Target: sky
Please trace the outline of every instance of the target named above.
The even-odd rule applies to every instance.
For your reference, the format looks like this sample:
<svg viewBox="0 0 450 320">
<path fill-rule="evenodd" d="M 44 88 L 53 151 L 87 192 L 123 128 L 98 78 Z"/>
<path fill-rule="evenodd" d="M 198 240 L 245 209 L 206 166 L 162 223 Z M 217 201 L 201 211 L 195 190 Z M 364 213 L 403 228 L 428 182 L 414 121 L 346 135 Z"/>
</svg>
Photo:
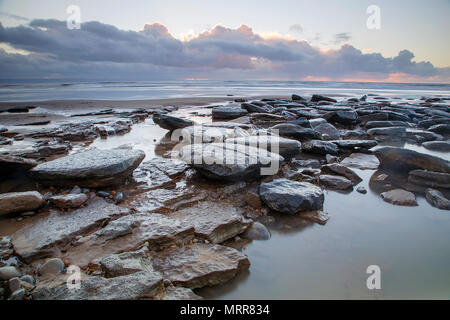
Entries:
<svg viewBox="0 0 450 320">
<path fill-rule="evenodd" d="M 0 0 L 0 77 L 4 79 L 33 78 L 158 80 L 179 79 L 213 79 L 236 80 L 250 79 L 291 80 L 385 81 L 390 82 L 437 82 L 450 83 L 450 37 L 449 0 L 389 0 L 316 0 L 242 1 L 188 0 L 95 0 Z M 67 8 L 71 5 L 78 5 L 81 13 L 81 29 L 69 30 L 66 23 L 68 17 Z M 369 29 L 366 22 L 373 14 L 366 11 L 371 4 L 379 7 L 379 29 Z"/>
</svg>

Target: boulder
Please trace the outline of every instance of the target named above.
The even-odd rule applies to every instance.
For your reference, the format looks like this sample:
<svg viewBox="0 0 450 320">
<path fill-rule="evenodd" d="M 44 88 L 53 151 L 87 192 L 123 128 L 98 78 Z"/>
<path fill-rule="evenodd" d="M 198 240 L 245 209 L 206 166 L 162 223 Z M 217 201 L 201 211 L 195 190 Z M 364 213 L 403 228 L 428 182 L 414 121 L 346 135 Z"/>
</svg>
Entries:
<svg viewBox="0 0 450 320">
<path fill-rule="evenodd" d="M 250 265 L 247 256 L 235 249 L 229 247 L 217 245 L 198 243 L 190 246 L 186 246 L 170 248 L 160 252 L 154 252 L 152 255 L 153 266 L 155 270 L 162 273 L 164 278 L 169 280 L 175 286 L 181 286 L 193 289 L 208 286 L 212 286 L 222 284 L 232 279 L 241 271 L 248 269 Z"/>
<path fill-rule="evenodd" d="M 77 208 L 84 204 L 86 201 L 87 203 L 88 198 L 85 194 L 81 193 L 77 194 L 72 194 L 53 196 L 49 198 L 49 201 L 59 208 L 64 209 L 73 208 Z"/>
<path fill-rule="evenodd" d="M 335 111 L 331 117 L 329 119 L 330 122 L 337 123 L 345 125 L 349 125 L 354 124 L 359 122 L 359 118 L 357 113 L 354 111 Z"/>
<path fill-rule="evenodd" d="M 310 153 L 320 154 L 323 155 L 330 154 L 334 155 L 339 153 L 339 148 L 333 143 L 328 141 L 314 140 L 310 140 L 308 141 L 303 143 L 302 146 L 302 151 Z"/>
<path fill-rule="evenodd" d="M 352 188 L 353 184 L 350 180 L 342 176 L 332 175 L 320 175 L 319 178 L 320 184 L 326 187 L 327 188 L 339 190 L 344 190 Z"/>
<path fill-rule="evenodd" d="M 212 118 L 215 119 L 220 119 L 222 120 L 239 118 L 248 114 L 247 110 L 243 109 L 239 106 L 217 106 L 219 107 L 214 107 L 212 110 Z"/>
<path fill-rule="evenodd" d="M 199 144 L 187 145 L 180 150 L 181 159 L 196 169 L 202 174 L 208 178 L 229 181 L 251 180 L 259 177 L 262 175 L 272 175 L 276 173 L 284 159 L 283 157 L 277 154 L 268 152 L 267 150 L 239 144 L 219 143 L 213 143 L 211 144 Z"/>
<path fill-rule="evenodd" d="M 226 139 L 226 143 L 236 144 L 240 144 L 254 147 L 258 148 L 262 148 L 267 150 L 281 155 L 284 157 L 294 156 L 301 151 L 301 144 L 299 141 L 285 138 L 274 135 L 262 135 L 258 136 L 253 136 L 234 138 L 230 138 Z"/>
<path fill-rule="evenodd" d="M 338 130 L 332 125 L 326 122 L 327 123 L 321 123 L 314 127 L 314 130 L 319 131 L 317 132 L 321 133 L 323 139 L 326 140 L 335 140 L 340 139 L 340 134 Z"/>
<path fill-rule="evenodd" d="M 32 177 L 37 181 L 45 185 L 70 186 L 77 185 L 81 187 L 102 187 L 122 184 L 127 177 L 136 169 L 145 157 L 145 152 L 138 150 L 111 149 L 113 150 L 93 150 L 70 155 L 38 165 L 31 170 Z"/>
<path fill-rule="evenodd" d="M 172 131 L 174 130 L 183 128 L 194 125 L 193 121 L 180 118 L 163 114 L 162 114 L 157 113 L 153 114 L 153 119 L 154 123 L 165 129 Z"/>
<path fill-rule="evenodd" d="M 376 156 L 370 154 L 358 153 L 352 153 L 351 155 L 340 162 L 340 164 L 349 167 L 360 169 L 377 169 L 380 164 L 380 162 Z"/>
<path fill-rule="evenodd" d="M 425 192 L 426 199 L 428 203 L 434 207 L 444 210 L 450 210 L 450 201 L 439 191 L 434 189 L 428 188 L 427 188 Z"/>
<path fill-rule="evenodd" d="M 314 94 L 313 96 L 312 94 L 311 101 L 313 102 L 326 101 L 330 102 L 337 103 L 337 100 L 335 99 L 320 95 L 316 94 Z"/>
<path fill-rule="evenodd" d="M 16 192 L 0 194 L 0 215 L 22 212 L 32 211 L 37 209 L 41 207 L 44 203 L 44 198 L 39 192 L 35 191 L 30 191 L 26 192 Z"/>
<path fill-rule="evenodd" d="M 201 202 L 196 205 L 176 211 L 170 214 L 170 217 L 178 220 L 183 224 L 190 224 L 194 226 L 195 231 L 195 235 L 199 238 L 205 239 L 212 243 L 221 243 L 238 235 L 245 231 L 251 223 L 251 220 L 245 219 L 239 211 L 232 205 L 226 203 L 206 202 Z"/>
<path fill-rule="evenodd" d="M 382 127 L 378 128 L 374 128 L 367 130 L 367 134 L 374 136 L 386 136 L 390 138 L 394 138 L 405 137 L 406 135 L 406 128 L 404 127 Z"/>
<path fill-rule="evenodd" d="M 270 231 L 261 223 L 256 221 L 252 223 L 252 224 L 242 235 L 242 237 L 247 239 L 254 240 L 269 240 L 271 236 Z"/>
<path fill-rule="evenodd" d="M 417 152 L 412 150 L 394 147 L 383 147 L 374 151 L 374 153 L 380 162 L 380 167 L 390 170 L 401 171 L 408 171 L 416 169 L 420 169 L 439 172 L 450 173 L 450 162 L 446 160 L 433 156 Z"/>
<path fill-rule="evenodd" d="M 415 195 L 411 192 L 400 189 L 395 189 L 393 190 L 381 193 L 381 196 L 383 200 L 387 202 L 395 205 L 406 206 L 418 206 Z"/>
<path fill-rule="evenodd" d="M 352 170 L 340 164 L 334 163 L 332 164 L 325 165 L 322 167 L 322 171 L 328 173 L 340 175 L 345 177 L 351 181 L 353 185 L 356 185 L 362 181 L 362 178 L 361 178 Z"/>
<path fill-rule="evenodd" d="M 324 198 L 323 192 L 319 187 L 307 182 L 299 182 L 293 181 L 283 178 L 279 179 L 276 179 L 266 183 L 262 183 L 260 186 L 259 191 L 263 203 L 273 210 L 284 213 L 295 214 L 302 211 L 318 210 L 323 206 Z"/>
<path fill-rule="evenodd" d="M 319 132 L 309 128 L 305 128 L 301 126 L 293 124 L 286 123 L 280 124 L 274 126 L 270 128 L 270 130 L 281 136 L 297 139 L 303 141 L 313 139 L 322 139 L 321 135 Z"/>
</svg>

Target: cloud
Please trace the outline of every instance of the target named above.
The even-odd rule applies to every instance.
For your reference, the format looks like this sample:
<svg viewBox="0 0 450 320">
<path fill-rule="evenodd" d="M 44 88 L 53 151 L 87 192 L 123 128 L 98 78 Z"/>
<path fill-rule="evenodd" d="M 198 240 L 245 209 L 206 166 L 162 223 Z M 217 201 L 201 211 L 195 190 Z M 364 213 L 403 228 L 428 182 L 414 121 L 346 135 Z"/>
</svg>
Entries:
<svg viewBox="0 0 450 320">
<path fill-rule="evenodd" d="M 25 17 L 13 14 L 8 13 L 6 12 L 0 11 L 0 16 L 2 16 L 17 20 L 22 21 L 26 21 L 26 22 L 30 21 L 30 19 Z"/>
<path fill-rule="evenodd" d="M 379 53 L 365 53 L 347 43 L 334 50 L 323 51 L 307 42 L 278 36 L 266 37 L 254 32 L 250 27 L 243 25 L 234 29 L 219 25 L 183 41 L 175 38 L 164 25 L 157 23 L 145 25 L 141 31 L 122 30 L 114 26 L 94 21 L 82 23 L 80 30 L 68 30 L 65 21 L 39 19 L 16 27 L 4 27 L 0 22 L 0 42 L 19 50 L 28 51 L 28 56 L 12 52 L 0 51 L 1 78 L 50 78 L 158 80 L 191 78 L 236 79 L 282 78 L 287 79 L 332 79 L 357 78 L 388 79 L 390 74 L 413 76 L 418 79 L 443 79 L 447 82 L 450 77 L 448 69 L 436 68 L 429 62 L 413 62 L 414 55 L 410 50 L 404 50 L 392 58 L 384 57 Z M 352 38 L 347 32 L 334 35 L 336 43 L 347 42 Z"/>
<path fill-rule="evenodd" d="M 299 24 L 294 24 L 289 27 L 289 31 L 294 32 L 300 34 L 303 32 L 303 27 Z"/>
</svg>

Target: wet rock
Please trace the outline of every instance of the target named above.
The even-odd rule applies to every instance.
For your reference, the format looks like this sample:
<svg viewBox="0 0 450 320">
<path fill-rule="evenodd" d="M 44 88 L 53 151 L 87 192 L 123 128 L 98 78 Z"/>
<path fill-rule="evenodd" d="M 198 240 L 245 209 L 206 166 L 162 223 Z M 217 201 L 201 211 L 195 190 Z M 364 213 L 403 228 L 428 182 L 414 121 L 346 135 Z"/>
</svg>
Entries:
<svg viewBox="0 0 450 320">
<path fill-rule="evenodd" d="M 172 131 L 174 130 L 183 128 L 194 125 L 193 121 L 180 118 L 163 114 L 154 113 L 152 118 L 153 118 L 154 123 L 165 129 Z"/>
<path fill-rule="evenodd" d="M 337 99 L 336 101 L 335 99 L 320 95 L 315 94 L 311 97 L 311 101 L 313 102 L 326 101 L 330 102 L 337 103 Z"/>
<path fill-rule="evenodd" d="M 154 269 L 162 273 L 164 278 L 169 279 L 173 285 L 187 287 L 192 289 L 222 284 L 230 280 L 236 276 L 238 272 L 248 269 L 250 265 L 247 256 L 235 249 L 219 245 L 203 244 L 199 243 L 189 246 L 170 248 L 152 255 Z"/>
<path fill-rule="evenodd" d="M 428 141 L 428 142 L 421 143 L 423 147 L 429 150 L 436 151 L 446 152 L 450 152 L 450 142 L 448 141 Z"/>
<path fill-rule="evenodd" d="M 299 168 L 309 167 L 310 168 L 320 168 L 321 165 L 319 160 L 311 159 L 303 160 L 299 160 L 295 159 L 291 161 L 291 163 L 294 167 Z"/>
<path fill-rule="evenodd" d="M 33 276 L 27 274 L 20 277 L 20 280 L 23 282 L 29 283 L 31 285 L 35 285 L 35 280 Z"/>
<path fill-rule="evenodd" d="M 434 189 L 428 188 L 427 188 L 425 192 L 426 199 L 428 203 L 434 207 L 444 210 L 450 210 L 450 201 L 439 191 Z"/>
<path fill-rule="evenodd" d="M 258 148 L 262 148 L 275 153 L 282 155 L 283 157 L 287 157 L 295 155 L 301 151 L 301 144 L 299 141 L 271 135 L 270 136 L 264 135 L 259 136 L 252 136 L 246 137 L 232 138 L 226 139 L 226 143 L 236 144 L 240 144 L 254 147 Z"/>
<path fill-rule="evenodd" d="M 259 190 L 260 195 L 263 203 L 273 210 L 284 213 L 295 214 L 301 211 L 319 210 L 323 205 L 324 197 L 323 191 L 319 187 L 307 182 L 298 182 L 282 178 L 273 180 L 270 182 L 261 184 Z"/>
<path fill-rule="evenodd" d="M 328 123 L 322 123 L 314 127 L 314 130 L 319 131 L 317 132 L 321 133 L 323 139 L 326 140 L 335 140 L 340 139 L 340 134 L 338 130 L 332 125 Z"/>
<path fill-rule="evenodd" d="M 80 283 L 80 288 L 75 290 L 66 285 L 66 283 L 56 287 L 49 287 L 45 286 L 36 288 L 32 293 L 33 299 L 38 300 L 125 300 L 148 299 L 161 299 L 164 295 L 164 289 L 163 280 L 160 274 L 156 272 L 147 272 L 137 272 L 129 275 L 110 278 L 105 278 L 98 276 L 89 277 Z"/>
<path fill-rule="evenodd" d="M 381 196 L 383 200 L 387 202 L 395 205 L 408 206 L 418 206 L 415 196 L 413 193 L 400 189 L 395 189 L 393 190 L 381 193 Z"/>
<path fill-rule="evenodd" d="M 439 134 L 445 135 L 449 135 L 450 133 L 450 124 L 436 124 L 438 125 L 434 125 L 428 128 L 428 132 L 429 131 Z"/>
<path fill-rule="evenodd" d="M 358 114 L 354 111 L 335 111 L 334 113 L 329 119 L 330 122 L 337 123 L 345 125 L 350 125 L 359 122 L 359 118 Z"/>
<path fill-rule="evenodd" d="M 351 188 L 352 188 L 353 184 L 350 180 L 342 176 L 330 175 L 320 175 L 319 178 L 320 184 L 326 187 L 327 188 L 339 190 L 345 190 Z"/>
<path fill-rule="evenodd" d="M 252 224 L 242 235 L 242 237 L 247 239 L 254 240 L 269 240 L 271 236 L 270 231 L 261 223 L 256 221 L 252 223 Z"/>
<path fill-rule="evenodd" d="M 122 184 L 125 179 L 137 168 L 146 155 L 142 150 L 131 150 L 113 149 L 111 150 L 95 150 L 83 152 L 71 155 L 38 165 L 30 171 L 34 179 L 43 184 L 48 185 L 69 186 L 78 185 L 82 187 L 101 187 Z"/>
<path fill-rule="evenodd" d="M 335 174 L 346 177 L 348 179 L 355 185 L 361 182 L 362 180 L 354 171 L 340 164 L 334 163 L 333 164 L 329 164 L 322 167 L 322 171 L 328 173 Z"/>
<path fill-rule="evenodd" d="M 195 230 L 195 235 L 199 238 L 205 239 L 212 243 L 221 243 L 228 239 L 232 238 L 244 232 L 251 223 L 251 221 L 244 218 L 233 205 L 230 205 L 226 203 L 206 202 L 201 202 L 196 205 L 173 212 L 170 216 L 171 217 L 178 220 L 183 224 L 190 224 L 194 226 Z"/>
<path fill-rule="evenodd" d="M 105 257 L 100 260 L 99 263 L 106 277 L 108 278 L 126 275 L 141 271 L 154 272 L 149 251 L 146 247 L 144 247 L 137 251 L 128 252 L 124 252 L 119 254 L 113 254 Z"/>
<path fill-rule="evenodd" d="M 28 225 L 14 233 L 11 237 L 16 253 L 27 262 L 40 257 L 47 257 L 58 252 L 58 245 L 64 246 L 72 241 L 76 236 L 84 234 L 94 229 L 106 221 L 129 213 L 129 210 L 107 203 L 102 198 L 95 198 L 88 201 L 88 206 L 63 214 L 59 212 L 53 211 L 47 216 L 33 223 Z"/>
<path fill-rule="evenodd" d="M 380 128 L 374 128 L 367 130 L 367 134 L 374 136 L 386 136 L 391 139 L 405 137 L 406 135 L 406 128 L 404 127 L 382 127 Z"/>
<path fill-rule="evenodd" d="M 212 144 L 194 144 L 183 147 L 180 151 L 181 159 L 196 169 L 202 174 L 208 178 L 229 181 L 237 181 L 248 180 L 257 178 L 262 174 L 275 174 L 284 158 L 278 154 L 270 153 L 263 149 L 238 144 L 234 145 L 226 143 L 214 143 Z M 262 171 L 262 167 L 266 172 Z"/>
<path fill-rule="evenodd" d="M 272 106 L 268 105 L 264 105 L 260 106 L 250 103 L 242 103 L 241 105 L 242 109 L 244 109 L 248 111 L 248 113 L 263 113 L 272 112 L 274 108 Z"/>
<path fill-rule="evenodd" d="M 262 207 L 262 205 L 261 200 L 259 195 L 253 192 L 247 192 L 244 199 L 248 206 L 256 210 L 260 210 Z"/>
<path fill-rule="evenodd" d="M 64 262 L 61 259 L 57 258 L 53 258 L 48 260 L 39 268 L 39 274 L 41 275 L 56 274 L 60 273 L 64 270 L 65 266 Z"/>
<path fill-rule="evenodd" d="M 21 282 L 19 278 L 18 277 L 14 277 L 14 278 L 9 279 L 8 284 L 10 291 L 13 292 L 18 290 L 21 289 Z"/>
<path fill-rule="evenodd" d="M 338 162 L 339 158 L 338 160 L 338 157 L 327 154 L 326 157 L 326 161 L 329 165 L 330 164 Z"/>
<path fill-rule="evenodd" d="M 443 136 L 433 132 L 415 129 L 407 129 L 406 132 L 406 137 L 409 139 L 414 140 L 420 143 L 420 142 L 438 140 L 443 140 Z"/>
<path fill-rule="evenodd" d="M 357 188 L 356 191 L 362 194 L 366 194 L 367 192 L 366 188 L 362 186 L 361 186 Z"/>
<path fill-rule="evenodd" d="M 164 300 L 202 300 L 203 298 L 195 294 L 191 289 L 180 287 L 175 287 L 171 285 L 165 288 L 166 294 Z"/>
<path fill-rule="evenodd" d="M 97 191 L 97 196 L 104 198 L 110 198 L 111 196 L 112 195 L 108 192 L 102 191 Z"/>
<path fill-rule="evenodd" d="M 227 127 L 211 126 L 203 124 L 202 125 L 187 127 L 182 129 L 181 132 L 182 140 L 184 144 L 207 143 L 217 143 L 225 141 L 227 138 L 231 138 L 245 136 L 249 136 L 250 134 L 247 130 L 239 126 Z"/>
<path fill-rule="evenodd" d="M 17 106 L 7 109 L 7 112 L 12 113 L 28 113 L 30 108 L 26 106 Z"/>
<path fill-rule="evenodd" d="M 352 153 L 351 155 L 343 160 L 342 160 L 340 164 L 348 167 L 360 169 L 377 169 L 380 164 L 380 162 L 376 156 L 368 154 L 360 153 Z"/>
<path fill-rule="evenodd" d="M 8 300 L 24 300 L 26 292 L 24 288 L 17 290 L 13 292 Z"/>
<path fill-rule="evenodd" d="M 433 156 L 406 149 L 394 147 L 382 147 L 373 152 L 378 158 L 380 162 L 380 167 L 390 170 L 395 170 L 400 172 L 404 171 L 408 171 L 416 169 L 420 169 L 439 172 L 450 173 L 450 162 L 440 158 Z"/>
<path fill-rule="evenodd" d="M 0 215 L 22 212 L 31 211 L 35 210 L 39 208 L 44 204 L 44 200 L 42 196 L 39 192 L 35 191 L 29 191 L 27 192 L 16 192 L 0 194 Z"/>
<path fill-rule="evenodd" d="M 296 139 L 303 141 L 313 139 L 322 139 L 321 135 L 319 132 L 309 128 L 305 128 L 301 126 L 293 124 L 283 123 L 285 124 L 279 124 L 274 126 L 270 128 L 271 131 L 283 136 Z"/>
<path fill-rule="evenodd" d="M 0 280 L 8 280 L 16 277 L 20 277 L 21 275 L 20 271 L 14 266 L 3 266 L 5 267 L 0 267 Z"/>
<path fill-rule="evenodd" d="M 326 212 L 319 210 L 315 211 L 310 211 L 301 213 L 300 216 L 301 217 L 306 219 L 321 224 L 321 225 L 325 225 L 329 219 L 329 216 Z"/>
<path fill-rule="evenodd" d="M 34 167 L 38 164 L 37 162 L 31 159 L 27 159 L 19 157 L 6 155 L 0 155 L 0 174 L 4 177 L 5 177 L 14 172 L 20 171 L 25 172 Z"/>
<path fill-rule="evenodd" d="M 365 123 L 365 128 L 368 129 L 376 128 L 391 127 L 410 127 L 409 123 L 408 122 L 400 121 L 369 121 Z"/>
<path fill-rule="evenodd" d="M 116 203 L 120 203 L 124 201 L 125 197 L 123 192 L 117 192 L 113 197 L 114 202 Z"/>
<path fill-rule="evenodd" d="M 247 110 L 243 109 L 239 106 L 222 106 L 218 107 L 214 107 L 212 110 L 212 118 L 215 119 L 222 119 L 222 120 L 239 118 L 248 114 Z"/>
<path fill-rule="evenodd" d="M 82 192 L 83 190 L 78 186 L 74 186 L 70 192 L 70 194 L 79 194 L 84 192 Z"/>
<path fill-rule="evenodd" d="M 182 244 L 191 240 L 194 236 L 194 227 L 190 224 L 182 223 L 178 220 L 156 213 L 137 213 L 130 215 L 124 216 L 110 222 L 103 228 L 77 241 L 76 246 L 67 251 L 65 255 L 75 263 L 81 267 L 86 266 L 93 260 L 100 259 L 104 256 L 124 252 L 138 250 L 141 246 L 145 245 L 152 250 L 159 250 L 174 245 Z"/>
<path fill-rule="evenodd" d="M 314 140 L 309 140 L 311 141 L 304 142 L 302 145 L 302 151 L 312 153 L 324 155 L 328 154 L 332 154 L 333 155 L 338 154 L 339 150 L 339 149 L 336 144 L 333 143 L 328 141 Z"/>
<path fill-rule="evenodd" d="M 294 101 L 306 101 L 306 99 L 305 98 L 301 96 L 296 94 L 292 94 L 291 99 Z"/>
<path fill-rule="evenodd" d="M 65 195 L 53 196 L 49 198 L 49 201 L 59 208 L 63 209 L 72 208 L 77 208 L 84 204 L 86 201 L 87 203 L 88 198 L 85 194 L 81 193 L 79 194 L 69 194 Z"/>
<path fill-rule="evenodd" d="M 408 175 L 408 182 L 418 185 L 426 186 L 434 188 L 443 188 L 450 189 L 450 174 L 446 173 L 429 171 L 425 170 L 411 170 Z"/>
<path fill-rule="evenodd" d="M 333 140 L 335 141 L 331 141 L 339 147 L 339 148 L 346 149 L 365 148 L 369 149 L 377 145 L 378 143 L 374 140 Z"/>
</svg>

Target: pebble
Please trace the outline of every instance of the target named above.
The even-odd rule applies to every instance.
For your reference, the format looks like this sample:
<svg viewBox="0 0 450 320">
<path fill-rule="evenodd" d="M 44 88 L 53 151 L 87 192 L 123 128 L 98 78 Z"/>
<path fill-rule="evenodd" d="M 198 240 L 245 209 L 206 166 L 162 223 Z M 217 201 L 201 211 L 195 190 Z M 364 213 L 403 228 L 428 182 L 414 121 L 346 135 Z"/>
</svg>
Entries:
<svg viewBox="0 0 450 320">
<path fill-rule="evenodd" d="M 12 266 L 5 266 L 0 268 L 0 280 L 8 280 L 15 277 L 20 277 L 21 275 L 19 271 L 16 267 Z"/>
<path fill-rule="evenodd" d="M 25 289 L 23 288 L 18 290 L 17 290 L 12 293 L 9 299 L 10 300 L 24 300 L 25 296 Z"/>
<path fill-rule="evenodd" d="M 48 274 L 56 274 L 62 272 L 64 269 L 64 263 L 61 259 L 57 258 L 53 258 L 48 260 L 40 267 L 39 272 L 41 275 Z"/>
<path fill-rule="evenodd" d="M 356 191 L 362 194 L 366 194 L 367 192 L 366 188 L 365 188 L 361 186 L 357 188 Z"/>
<path fill-rule="evenodd" d="M 14 292 L 20 289 L 21 287 L 21 282 L 19 278 L 17 277 L 16 277 L 9 279 L 9 283 L 8 281 L 10 291 L 13 292 Z"/>
</svg>

